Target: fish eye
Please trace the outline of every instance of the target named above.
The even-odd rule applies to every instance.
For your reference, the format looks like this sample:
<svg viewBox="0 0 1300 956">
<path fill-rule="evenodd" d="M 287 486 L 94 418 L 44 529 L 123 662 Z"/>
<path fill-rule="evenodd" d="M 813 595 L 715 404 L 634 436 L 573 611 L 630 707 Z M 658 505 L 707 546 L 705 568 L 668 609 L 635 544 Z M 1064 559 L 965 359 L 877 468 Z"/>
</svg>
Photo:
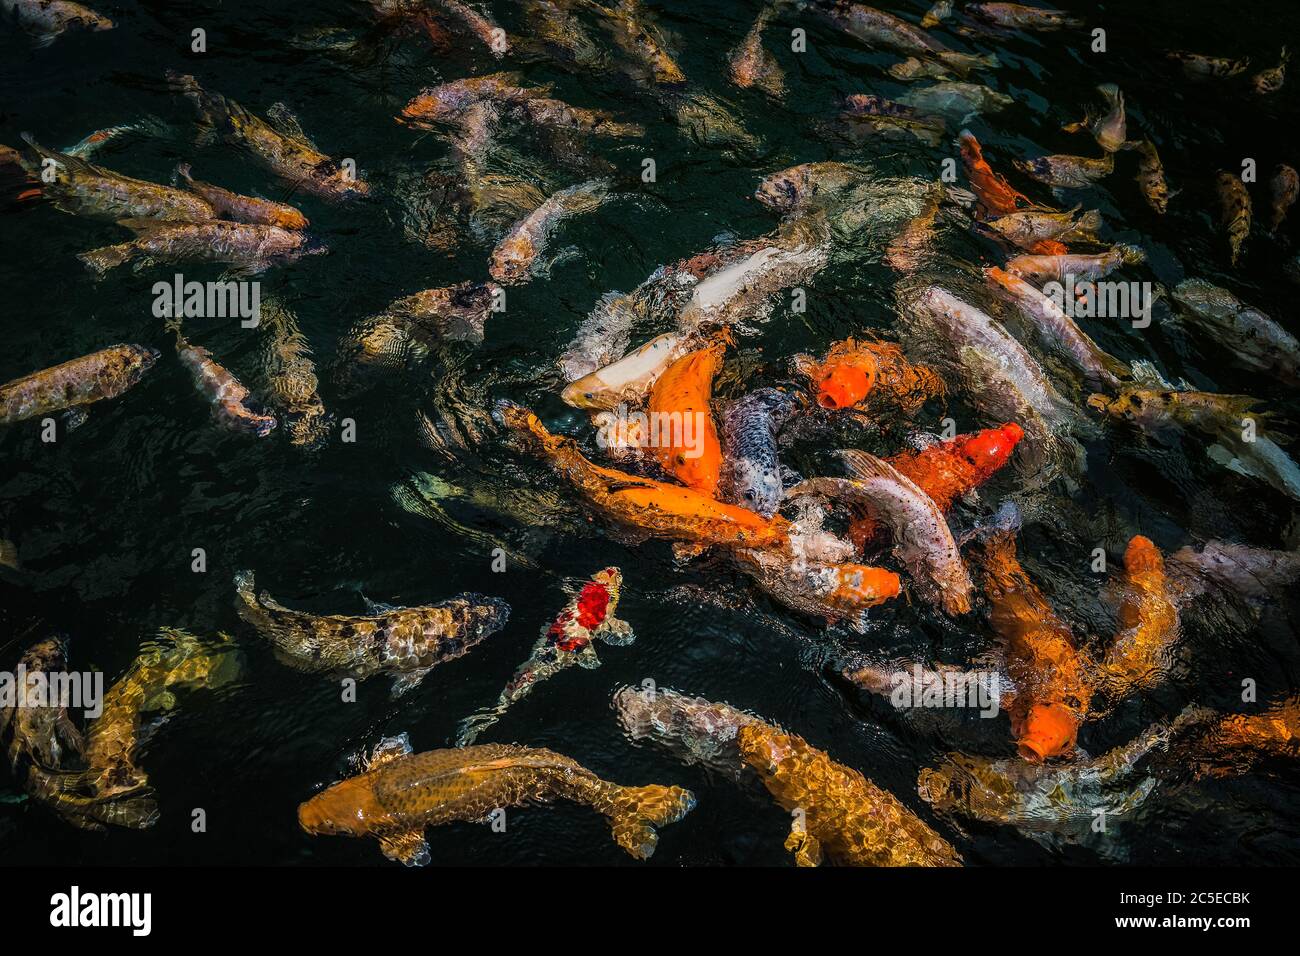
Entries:
<svg viewBox="0 0 1300 956">
<path fill-rule="evenodd" d="M 751 489 L 744 492 L 744 497 L 751 502 L 755 500 L 756 494 L 754 490 Z"/>
<path fill-rule="evenodd" d="M 594 393 L 590 392 L 585 392 L 584 397 L 588 400 L 594 400 Z"/>
<path fill-rule="evenodd" d="M 678 454 L 675 460 L 678 466 L 686 466 L 686 459 L 684 454 Z"/>
</svg>

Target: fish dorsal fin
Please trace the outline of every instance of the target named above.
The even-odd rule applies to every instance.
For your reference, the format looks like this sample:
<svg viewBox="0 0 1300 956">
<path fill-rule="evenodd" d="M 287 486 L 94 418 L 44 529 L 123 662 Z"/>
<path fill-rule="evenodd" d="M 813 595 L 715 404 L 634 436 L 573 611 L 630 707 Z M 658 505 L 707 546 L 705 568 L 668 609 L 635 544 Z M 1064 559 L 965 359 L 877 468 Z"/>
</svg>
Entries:
<svg viewBox="0 0 1300 956">
<path fill-rule="evenodd" d="M 106 176 L 106 172 L 93 164 L 81 158 L 52 150 L 42 146 L 35 139 L 31 133 L 24 132 L 19 135 L 29 147 L 35 153 L 43 160 L 52 159 L 67 170 L 85 175 Z"/>
<path fill-rule="evenodd" d="M 881 478 L 902 483 L 906 486 L 914 484 L 887 462 L 867 452 L 856 450 L 839 450 L 835 455 L 853 478 L 864 481 Z"/>
<path fill-rule="evenodd" d="M 297 118 L 287 105 L 282 102 L 276 102 L 267 109 L 266 116 L 267 122 L 275 131 L 308 147 L 317 152 L 320 152 L 304 132 Z"/>
<path fill-rule="evenodd" d="M 430 852 L 422 828 L 387 834 L 379 838 L 381 850 L 386 858 L 399 862 L 408 867 L 426 866 L 431 860 Z"/>
<path fill-rule="evenodd" d="M 369 755 L 363 757 L 361 762 L 363 773 L 392 762 L 412 753 L 413 749 L 407 731 L 394 736 L 382 738 Z"/>
</svg>

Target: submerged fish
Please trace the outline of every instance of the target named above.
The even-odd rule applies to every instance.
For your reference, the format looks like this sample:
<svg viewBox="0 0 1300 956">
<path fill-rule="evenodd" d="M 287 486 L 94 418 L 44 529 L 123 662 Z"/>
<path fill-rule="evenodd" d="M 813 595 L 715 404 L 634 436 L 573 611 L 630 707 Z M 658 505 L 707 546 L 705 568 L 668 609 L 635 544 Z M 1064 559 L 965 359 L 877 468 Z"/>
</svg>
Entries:
<svg viewBox="0 0 1300 956">
<path fill-rule="evenodd" d="M 1259 401 L 1249 396 L 1190 391 L 1126 388 L 1113 398 L 1098 394 L 1089 397 L 1087 405 L 1112 417 L 1132 422 L 1148 433 L 1158 435 L 1167 430 L 1185 428 L 1214 439 L 1207 452 L 1213 460 L 1241 474 L 1257 478 L 1293 500 L 1300 500 L 1300 466 L 1275 442 L 1256 429 L 1268 420 L 1268 414 L 1251 411 Z"/>
<path fill-rule="evenodd" d="M 466 593 L 435 605 L 406 608 L 386 608 L 370 616 L 320 615 L 291 610 L 278 604 L 265 592 L 255 593 L 252 571 L 241 571 L 235 578 L 240 616 L 273 644 L 282 659 L 296 669 L 316 673 L 341 673 L 360 680 L 381 672 L 394 677 L 392 696 L 397 697 L 417 686 L 434 666 L 459 657 L 506 625 L 510 612 L 509 606 L 499 598 Z"/>
<path fill-rule="evenodd" d="M 764 7 L 741 43 L 730 55 L 728 63 L 729 79 L 737 86 L 745 89 L 756 88 L 778 100 L 784 95 L 785 89 L 784 73 L 774 56 L 762 45 L 762 34 L 772 16 L 772 7 Z"/>
<path fill-rule="evenodd" d="M 1108 388 L 1117 388 L 1120 378 L 1130 376 L 1130 371 L 1121 361 L 1102 350 L 1062 309 L 1056 301 L 1020 278 L 995 267 L 986 267 L 983 273 L 990 287 L 1016 306 L 1020 313 L 1030 320 L 1039 336 L 1059 349 L 1093 382 Z"/>
<path fill-rule="evenodd" d="M 1024 29 L 1047 32 L 1084 26 L 1084 21 L 1065 11 L 1035 7 L 1014 3 L 993 2 L 969 4 L 964 8 L 966 12 L 1001 27 Z"/>
<path fill-rule="evenodd" d="M 800 483 L 786 493 L 789 498 L 813 495 L 851 502 L 867 509 L 873 518 L 890 531 L 895 555 L 909 570 L 921 595 L 951 615 L 965 614 L 970 610 L 973 585 L 944 516 L 936 503 L 912 481 L 887 462 L 864 452 L 842 451 L 839 456 L 853 474 L 850 479 L 814 478 Z"/>
<path fill-rule="evenodd" d="M 1285 68 L 1289 60 L 1289 54 L 1285 46 L 1281 50 L 1279 63 L 1274 67 L 1261 71 L 1252 77 L 1251 82 L 1255 92 L 1261 95 L 1273 94 L 1282 88 L 1285 78 Z"/>
<path fill-rule="evenodd" d="M 246 149 L 251 156 L 274 175 L 300 189 L 325 199 L 338 200 L 361 197 L 369 194 L 369 185 L 357 177 L 355 167 L 334 160 L 319 151 L 308 141 L 287 109 L 278 103 L 274 113 L 275 127 L 219 93 L 204 90 L 193 76 L 167 71 L 169 86 L 189 99 L 198 113 L 200 127 L 205 133 L 217 136 L 227 143 Z"/>
<path fill-rule="evenodd" d="M 1077 132 L 1085 129 L 1091 132 L 1100 147 L 1107 153 L 1113 153 L 1125 146 L 1127 140 L 1126 133 L 1126 119 L 1124 97 L 1116 84 L 1109 83 L 1098 86 L 1097 90 L 1107 102 L 1108 111 L 1099 115 L 1088 113 L 1083 120 L 1063 127 L 1066 132 Z"/>
<path fill-rule="evenodd" d="M 798 164 L 765 176 L 755 191 L 755 199 L 774 210 L 784 214 L 806 211 L 814 207 L 822 208 L 865 180 L 866 174 L 860 169 L 851 165 L 834 161 Z"/>
<path fill-rule="evenodd" d="M 855 770 L 837 762 L 802 739 L 728 705 L 685 696 L 666 688 L 639 689 L 626 686 L 615 693 L 613 703 L 625 731 L 635 740 L 648 740 L 689 764 L 695 762 L 738 779 L 756 776 L 780 805 L 795 816 L 785 845 L 799 866 L 815 866 L 827 858 L 832 864 L 860 866 L 956 866 L 962 862 L 955 849 L 893 796 Z"/>
<path fill-rule="evenodd" d="M 530 411 L 507 402 L 499 402 L 493 416 L 532 452 L 547 459 L 553 469 L 603 517 L 616 524 L 650 537 L 670 540 L 701 548 L 710 546 L 755 548 L 788 547 L 788 522 L 779 515 L 767 520 L 751 511 L 717 501 L 694 490 L 594 465 L 583 456 L 572 439 L 551 434 Z"/>
<path fill-rule="evenodd" d="M 802 556 L 793 560 L 778 552 L 741 549 L 733 552 L 738 565 L 762 590 L 787 607 L 812 617 L 824 619 L 829 625 L 844 621 L 859 631 L 865 625 L 865 611 L 901 594 L 901 581 L 894 571 L 847 561 L 832 563 Z"/>
<path fill-rule="evenodd" d="M 1240 59 L 1218 58 L 1182 51 L 1171 51 L 1166 54 L 1167 58 L 1180 63 L 1187 76 L 1196 79 L 1211 77 L 1224 78 L 1240 74 L 1246 70 L 1250 62 L 1249 57 Z"/>
<path fill-rule="evenodd" d="M 1138 264 L 1146 260 L 1145 252 L 1137 246 L 1118 244 L 1103 254 L 1021 255 L 1012 258 L 1006 264 L 1005 271 L 1040 285 L 1055 282 L 1065 285 L 1070 276 L 1075 280 L 1095 280 L 1103 278 L 1122 266 Z"/>
<path fill-rule="evenodd" d="M 832 24 L 854 38 L 870 46 L 884 48 L 904 55 L 921 57 L 939 61 L 956 72 L 964 75 L 974 69 L 997 67 L 996 57 L 960 53 L 951 50 L 922 29 L 891 14 L 866 5 L 848 0 L 818 0 L 813 9 Z"/>
<path fill-rule="evenodd" d="M 119 344 L 16 379 L 0 386 L 0 424 L 11 424 L 38 416 L 71 409 L 77 418 L 84 416 L 84 407 L 96 402 L 117 397 L 139 382 L 147 370 L 153 366 L 160 354 L 154 349 L 135 345 Z"/>
<path fill-rule="evenodd" d="M 215 217 L 240 222 L 266 225 L 295 230 L 305 229 L 310 223 L 298 209 L 286 204 L 254 197 L 240 195 L 220 187 L 192 179 L 190 164 L 179 164 L 176 169 L 176 176 L 184 182 L 187 188 L 208 203 L 216 213 Z"/>
<path fill-rule="evenodd" d="M 1098 159 L 1061 154 L 1045 156 L 1026 161 L 1014 160 L 1013 165 L 1031 177 L 1050 186 L 1061 188 L 1086 188 L 1112 172 L 1114 168 L 1114 157 L 1108 152 L 1104 158 Z"/>
<path fill-rule="evenodd" d="M 489 18 L 461 0 L 433 0 L 434 5 L 446 13 L 462 27 L 480 40 L 496 58 L 500 58 L 510 51 L 510 43 L 505 31 Z"/>
<path fill-rule="evenodd" d="M 231 372 L 217 362 L 207 349 L 189 343 L 176 327 L 176 349 L 181 362 L 190 371 L 196 387 L 211 404 L 214 416 L 220 424 L 233 430 L 250 432 L 258 437 L 265 437 L 276 427 L 277 421 L 273 416 L 253 410 L 247 403 L 250 392 Z"/>
<path fill-rule="evenodd" d="M 412 866 L 424 866 L 432 859 L 424 835 L 425 828 L 455 821 L 482 822 L 503 808 L 564 799 L 591 807 L 609 820 L 615 842 L 636 859 L 646 859 L 654 853 L 658 837 L 654 829 L 680 820 L 696 805 L 692 792 L 673 786 L 624 787 L 605 781 L 571 759 L 545 749 L 499 744 L 481 745 L 414 754 L 405 736 L 382 740 L 359 775 L 337 783 L 298 806 L 298 820 L 303 830 L 310 834 L 376 837 L 386 858 Z"/>
<path fill-rule="evenodd" d="M 593 643 L 598 640 L 616 647 L 633 643 L 634 635 L 629 623 L 614 616 L 621 595 L 622 575 L 618 568 L 608 567 L 599 572 L 581 586 L 551 624 L 544 629 L 528 660 L 518 668 L 493 708 L 480 711 L 462 722 L 455 745 L 462 747 L 472 744 L 483 731 L 497 722 L 510 706 L 531 692 L 538 684 L 574 664 L 589 669 L 601 665 Z"/>
<path fill-rule="evenodd" d="M 229 265 L 242 274 L 256 274 L 277 265 L 289 264 L 307 255 L 323 254 L 327 250 L 321 242 L 305 233 L 273 226 L 218 220 L 190 223 L 134 219 L 124 219 L 117 223 L 137 234 L 133 240 L 80 253 L 77 257 L 94 273 L 101 275 L 128 262 L 137 262 L 136 268 L 157 264 L 213 263 Z"/>
<path fill-rule="evenodd" d="M 602 17 L 602 22 L 611 32 L 616 45 L 636 64 L 639 79 L 647 80 L 656 85 L 673 87 L 686 83 L 686 77 L 654 27 L 650 25 L 639 0 L 618 0 L 613 8 L 591 3 L 591 7 Z"/>
<path fill-rule="evenodd" d="M 1138 172 L 1135 178 L 1148 203 L 1157 214 L 1165 214 L 1170 195 L 1162 164 L 1154 144 L 1148 138 L 1135 143 L 1130 143 L 1127 148 L 1137 149 L 1139 155 Z"/>
<path fill-rule="evenodd" d="M 1089 712 L 1093 689 L 1092 664 L 1076 645 L 1069 627 L 1058 617 L 1047 598 L 1021 566 L 1016 553 L 1015 528 L 994 527 L 978 536 L 982 585 L 989 604 L 989 622 L 1004 643 L 1002 653 L 1008 678 L 1015 689 L 1014 698 L 1005 702 L 1021 758 L 1038 762 L 1074 751 L 1079 727 Z"/>
<path fill-rule="evenodd" d="M 921 212 L 907 222 L 903 229 L 888 246 L 885 256 L 886 263 L 896 271 L 904 274 L 920 268 L 927 256 L 933 243 L 934 224 L 939 212 L 945 192 L 941 182 L 936 182 L 927 194 Z"/>
<path fill-rule="evenodd" d="M 287 309 L 263 303 L 261 324 L 266 334 L 263 365 L 269 401 L 279 410 L 292 444 L 311 447 L 319 444 L 328 435 L 330 420 L 318 391 L 319 384 L 309 342 L 300 330 L 296 319 Z"/>
<path fill-rule="evenodd" d="M 1014 244 L 1035 253 L 1040 244 L 1046 241 L 1093 243 L 1098 242 L 1097 231 L 1102 225 L 1101 215 L 1096 209 L 1080 213 L 1077 207 L 1072 210 L 1061 212 L 1038 210 L 1028 210 L 1010 213 L 987 222 L 987 226 Z"/>
<path fill-rule="evenodd" d="M 1237 176 L 1222 170 L 1216 177 L 1218 204 L 1218 215 L 1219 223 L 1226 233 L 1230 254 L 1230 264 L 1235 268 L 1251 229 L 1252 219 L 1252 206 L 1249 194 L 1242 180 Z"/>
<path fill-rule="evenodd" d="M 748 508 L 769 519 L 779 509 L 783 493 L 776 435 L 798 407 L 794 396 L 780 389 L 768 387 L 755 390 L 728 404 L 723 408 L 721 434 L 724 451 L 719 488 L 721 500 Z"/>
<path fill-rule="evenodd" d="M 899 98 L 899 102 L 913 107 L 925 113 L 939 114 L 954 121 L 963 121 L 972 115 L 997 112 L 1013 104 L 1013 98 L 994 91 L 984 85 L 952 81 L 945 81 L 910 91 Z"/>
<path fill-rule="evenodd" d="M 1191 768 L 1195 777 L 1227 777 L 1243 774 L 1265 759 L 1272 758 L 1293 761 L 1300 756 L 1300 694 L 1270 705 L 1260 713 L 1226 714 L 1207 721 L 1207 725 L 1179 750 L 1178 757 Z"/>
<path fill-rule="evenodd" d="M 1176 596 L 1165 570 L 1164 557 L 1149 538 L 1137 534 L 1129 541 L 1124 554 L 1124 576 L 1123 599 L 1119 612 L 1120 631 L 1100 664 L 1100 684 L 1115 698 L 1132 691 L 1148 689 L 1164 681 L 1172 667 L 1172 651 L 1180 635 L 1180 622 Z"/>
<path fill-rule="evenodd" d="M 1165 565 L 1178 593 L 1193 597 L 1206 592 L 1211 585 L 1251 602 L 1279 601 L 1286 593 L 1286 588 L 1300 578 L 1300 551 L 1278 551 L 1225 541 L 1209 540 L 1198 550 L 1189 545 L 1168 556 Z"/>
<path fill-rule="evenodd" d="M 962 130 L 958 139 L 960 154 L 970 184 L 978 199 L 981 218 L 994 218 L 1008 215 L 1022 209 L 1042 209 L 1015 189 L 999 174 L 993 171 L 983 155 L 981 146 L 970 130 Z"/>
<path fill-rule="evenodd" d="M 60 770 L 71 756 L 79 755 L 83 749 L 83 739 L 69 715 L 66 706 L 56 706 L 47 693 L 57 675 L 67 673 L 67 640 L 59 635 L 38 641 L 24 652 L 19 662 L 19 672 L 26 674 L 26 681 L 13 681 L 13 695 L 10 703 L 3 708 L 4 718 L 0 723 L 0 731 L 7 727 L 11 734 L 7 750 L 11 770 L 16 773 L 25 766 L 49 770 Z"/>
<path fill-rule="evenodd" d="M 0 0 L 0 10 L 8 17 L 14 19 L 23 30 L 34 38 L 36 47 L 46 47 L 70 28 L 99 32 L 113 29 L 115 25 L 112 20 L 81 4 L 67 0 Z"/>
<path fill-rule="evenodd" d="M 1284 221 L 1289 209 L 1300 195 L 1300 176 L 1293 167 L 1285 164 L 1279 164 L 1270 183 L 1271 203 L 1270 233 L 1276 233 Z"/>
<path fill-rule="evenodd" d="M 913 107 L 872 94 L 853 94 L 845 98 L 845 109 L 840 118 L 850 121 L 853 130 L 865 130 L 882 135 L 906 133 L 929 145 L 937 146 L 943 137 L 946 127 L 942 117 L 927 116 Z"/>
<path fill-rule="evenodd" d="M 591 181 L 556 191 L 534 210 L 513 226 L 493 251 L 489 271 L 493 278 L 505 284 L 512 284 L 526 280 L 533 269 L 537 258 L 543 252 L 549 234 L 559 222 L 570 217 L 588 212 L 598 207 L 608 193 L 609 183 L 604 181 Z"/>
<path fill-rule="evenodd" d="M 472 107 L 485 102 L 498 106 L 516 106 L 532 98 L 547 96 L 552 88 L 548 85 L 533 87 L 521 87 L 523 76 L 517 72 L 500 72 L 455 80 L 422 90 L 405 105 L 399 120 L 420 128 L 428 128 L 435 123 L 451 123 Z"/>
<path fill-rule="evenodd" d="M 712 273 L 695 285 L 690 299 L 679 314 L 678 322 L 680 329 L 689 330 L 710 326 L 722 327 L 740 325 L 761 315 L 775 293 L 807 281 L 823 269 L 829 260 L 825 245 L 799 244 L 792 248 L 766 246 L 742 259 Z"/>
<path fill-rule="evenodd" d="M 48 150 L 36 143 L 29 133 L 21 135 L 30 148 L 31 156 L 16 154 L 17 160 L 32 177 L 35 188 L 58 208 L 73 215 L 102 220 L 116 221 L 124 218 L 198 222 L 215 218 L 213 207 L 201 197 L 179 189 L 120 175 L 76 157 Z M 47 183 L 42 173 L 45 167 L 55 170 L 53 181 Z"/>
<path fill-rule="evenodd" d="M 940 814 L 956 814 L 983 822 L 1007 824 L 1026 832 L 1055 832 L 1077 840 L 1091 833 L 1100 808 L 1109 820 L 1133 814 L 1147 799 L 1158 785 L 1158 776 L 1137 771 L 1138 764 L 1156 750 L 1169 750 L 1172 739 L 1182 728 L 1198 719 L 1197 708 L 1190 708 L 1172 722 L 1154 724 L 1133 740 L 1098 758 L 1051 764 L 951 753 L 936 767 L 922 769 L 918 778 L 918 794 Z"/>
<path fill-rule="evenodd" d="M 1172 298 L 1184 311 L 1184 316 L 1211 336 L 1216 347 L 1231 343 L 1228 356 L 1235 364 L 1269 374 L 1288 384 L 1300 386 L 1300 341 L 1277 322 L 1259 310 L 1242 302 L 1227 290 L 1200 279 L 1186 279 L 1172 290 Z"/>
</svg>

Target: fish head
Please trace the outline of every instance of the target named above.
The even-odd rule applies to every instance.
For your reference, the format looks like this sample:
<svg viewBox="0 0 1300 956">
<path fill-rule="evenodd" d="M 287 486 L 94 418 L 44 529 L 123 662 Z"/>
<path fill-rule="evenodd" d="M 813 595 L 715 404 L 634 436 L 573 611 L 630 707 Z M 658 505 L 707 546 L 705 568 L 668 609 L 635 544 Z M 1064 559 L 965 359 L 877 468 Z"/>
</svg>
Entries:
<svg viewBox="0 0 1300 956">
<path fill-rule="evenodd" d="M 567 404 L 576 408 L 588 410 L 606 410 L 609 404 L 610 392 L 601 382 L 597 373 L 593 372 L 570 383 L 561 391 L 561 399 Z"/>
<path fill-rule="evenodd" d="M 495 280 L 507 284 L 518 281 L 526 275 L 536 253 L 531 241 L 526 236 L 518 235 L 509 238 L 494 250 L 489 268 L 490 273 Z"/>
<path fill-rule="evenodd" d="M 764 780 L 786 776 L 791 769 L 790 764 L 800 749 L 792 737 L 766 725 L 757 724 L 742 727 L 738 735 L 740 755 L 745 764 L 757 771 Z"/>
<path fill-rule="evenodd" d="M 778 471 L 748 459 L 735 459 L 729 462 L 730 470 L 729 482 L 735 499 L 744 506 L 766 517 L 771 517 L 779 507 L 783 492 L 783 485 Z"/>
<path fill-rule="evenodd" d="M 1011 422 L 995 428 L 982 430 L 970 436 L 954 439 L 954 450 L 975 469 L 978 481 L 983 481 L 1004 466 L 1011 457 L 1018 443 L 1024 436 L 1024 431 L 1018 424 Z"/>
<path fill-rule="evenodd" d="M 923 769 L 918 776 L 917 789 L 919 797 L 937 810 L 949 808 L 961 803 L 962 779 L 957 767 L 950 763 L 946 762 L 937 767 Z"/>
<path fill-rule="evenodd" d="M 810 167 L 808 163 L 776 172 L 763 179 L 755 193 L 755 198 L 764 205 L 778 212 L 787 213 L 794 210 L 801 203 L 810 180 Z"/>
<path fill-rule="evenodd" d="M 336 835 L 363 836 L 368 834 L 376 824 L 382 824 L 388 816 L 377 801 L 367 774 L 336 783 L 300 805 L 298 809 L 299 824 L 305 832 L 315 835 Z"/>
<path fill-rule="evenodd" d="M 1060 703 L 1039 703 L 1031 706 L 1022 723 L 1017 740 L 1017 748 L 1023 759 L 1033 762 L 1039 762 L 1074 751 L 1079 723 L 1077 713 Z"/>
<path fill-rule="evenodd" d="M 874 386 L 877 375 L 876 361 L 867 353 L 860 353 L 849 357 L 827 361 L 820 366 L 811 382 L 816 391 L 816 400 L 821 407 L 830 410 L 837 410 L 854 407 L 864 400 Z"/>
<path fill-rule="evenodd" d="M 1163 572 L 1164 566 L 1164 558 L 1157 546 L 1147 537 L 1140 535 L 1135 535 L 1127 545 L 1124 555 L 1124 568 L 1129 575 L 1140 573 Z"/>
</svg>

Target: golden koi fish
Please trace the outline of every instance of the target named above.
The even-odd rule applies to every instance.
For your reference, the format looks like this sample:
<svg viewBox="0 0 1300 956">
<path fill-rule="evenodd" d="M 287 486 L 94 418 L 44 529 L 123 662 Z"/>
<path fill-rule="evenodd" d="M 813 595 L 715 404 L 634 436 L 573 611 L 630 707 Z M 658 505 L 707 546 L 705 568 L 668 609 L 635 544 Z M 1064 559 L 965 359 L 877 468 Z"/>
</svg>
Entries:
<svg viewBox="0 0 1300 956">
<path fill-rule="evenodd" d="M 72 410 L 77 421 L 84 417 L 84 408 L 92 403 L 117 397 L 139 382 L 147 370 L 153 366 L 160 354 L 155 349 L 135 345 L 119 344 L 0 385 L 0 424 L 9 424 L 58 411 Z"/>
<path fill-rule="evenodd" d="M 327 834 L 376 837 L 386 858 L 412 866 L 424 866 L 432 860 L 424 835 L 425 828 L 456 821 L 481 822 L 504 808 L 564 799 L 590 807 L 608 819 L 616 843 L 637 860 L 651 857 L 659 840 L 654 828 L 679 821 L 696 805 L 692 792 L 673 786 L 624 787 L 605 780 L 569 758 L 545 749 L 499 744 L 479 745 L 414 754 L 405 735 L 381 741 L 359 775 L 337 783 L 299 806 L 298 817 L 301 828 L 314 836 Z"/>
</svg>

